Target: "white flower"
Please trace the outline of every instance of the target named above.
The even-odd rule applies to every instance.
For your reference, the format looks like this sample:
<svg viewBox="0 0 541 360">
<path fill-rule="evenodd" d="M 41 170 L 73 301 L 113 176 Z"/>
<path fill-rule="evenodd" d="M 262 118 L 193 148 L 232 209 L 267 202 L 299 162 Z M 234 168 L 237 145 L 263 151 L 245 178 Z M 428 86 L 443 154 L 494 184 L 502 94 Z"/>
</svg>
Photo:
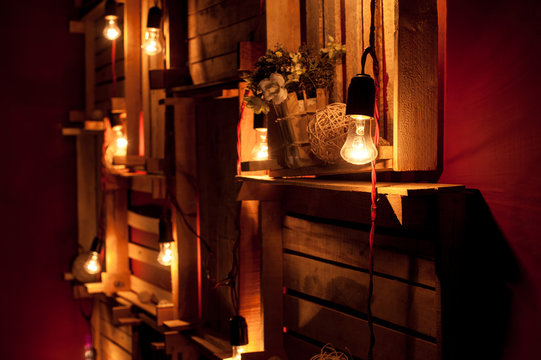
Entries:
<svg viewBox="0 0 541 360">
<path fill-rule="evenodd" d="M 270 101 L 277 105 L 283 102 L 287 97 L 287 91 L 284 86 L 285 86 L 285 81 L 282 75 L 277 73 L 272 73 L 268 79 L 262 80 L 259 84 L 259 86 L 263 92 L 263 96 L 265 100 Z"/>
</svg>

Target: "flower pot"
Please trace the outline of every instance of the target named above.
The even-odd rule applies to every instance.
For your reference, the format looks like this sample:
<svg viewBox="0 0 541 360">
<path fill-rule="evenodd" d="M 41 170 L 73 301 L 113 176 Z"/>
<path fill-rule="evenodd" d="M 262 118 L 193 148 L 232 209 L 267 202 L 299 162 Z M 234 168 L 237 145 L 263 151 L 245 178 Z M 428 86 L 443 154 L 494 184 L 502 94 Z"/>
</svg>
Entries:
<svg viewBox="0 0 541 360">
<path fill-rule="evenodd" d="M 276 119 L 280 131 L 284 152 L 284 160 L 287 167 L 294 168 L 315 165 L 317 162 L 311 154 L 308 134 L 307 129 L 309 121 L 311 116 L 305 113 L 301 114 L 296 114 Z"/>
</svg>

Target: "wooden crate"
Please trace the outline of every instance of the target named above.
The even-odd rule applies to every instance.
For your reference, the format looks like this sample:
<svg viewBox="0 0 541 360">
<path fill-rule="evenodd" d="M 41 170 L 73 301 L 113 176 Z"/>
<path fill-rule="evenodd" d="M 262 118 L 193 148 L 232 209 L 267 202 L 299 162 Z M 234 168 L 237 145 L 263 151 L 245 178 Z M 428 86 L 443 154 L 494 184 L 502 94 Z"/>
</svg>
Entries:
<svg viewBox="0 0 541 360">
<path fill-rule="evenodd" d="M 438 83 L 443 81 L 438 75 L 438 22 L 437 0 L 415 1 L 384 0 L 376 2 L 376 45 L 380 68 L 380 75 L 378 81 L 381 86 L 378 106 L 380 117 L 379 124 L 381 137 L 376 169 L 381 171 L 428 171 L 437 169 L 438 149 L 438 110 L 442 108 L 438 101 Z M 346 55 L 342 64 L 336 67 L 336 74 L 329 102 L 345 102 L 347 87 L 351 78 L 360 71 L 360 59 L 364 48 L 368 46 L 370 19 L 369 2 L 347 1 L 298 0 L 266 2 L 266 31 L 267 47 L 271 48 L 277 43 L 283 44 L 289 51 L 295 51 L 303 40 L 316 49 L 323 47 L 329 35 L 346 44 Z M 274 161 L 262 166 L 256 162 L 247 162 L 243 168 L 251 170 L 268 169 L 271 176 L 279 177 L 288 176 L 349 173 L 370 171 L 370 165 L 354 166 L 341 160 L 335 164 L 323 164 L 289 169 L 277 164 L 283 157 L 282 141 L 278 127 L 275 122 L 269 121 L 268 134 L 270 153 L 275 155 Z M 372 60 L 368 58 L 366 69 L 372 75 Z M 389 107 L 384 107 L 384 96 Z M 248 159 L 248 153 L 243 153 L 243 158 Z M 249 114 L 246 122 L 252 121 Z"/>
</svg>

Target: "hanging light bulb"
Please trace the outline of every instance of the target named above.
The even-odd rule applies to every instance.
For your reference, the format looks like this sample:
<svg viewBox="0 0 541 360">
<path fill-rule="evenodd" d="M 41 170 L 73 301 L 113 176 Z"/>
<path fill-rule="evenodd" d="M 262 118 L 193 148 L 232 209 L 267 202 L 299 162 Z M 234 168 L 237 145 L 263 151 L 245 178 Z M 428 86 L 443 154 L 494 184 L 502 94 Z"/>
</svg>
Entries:
<svg viewBox="0 0 541 360">
<path fill-rule="evenodd" d="M 374 80 L 363 72 L 357 75 L 352 79 L 348 89 L 348 95 L 346 107 L 346 116 L 350 116 L 351 121 L 346 141 L 343 146 L 340 152 L 343 159 L 350 163 L 359 165 L 368 163 L 377 158 L 378 152 L 373 141 L 371 133 L 371 124 L 374 119 L 375 97 L 375 85 Z"/>
<path fill-rule="evenodd" d="M 142 46 L 145 52 L 149 55 L 156 55 L 162 51 L 162 42 L 160 32 L 161 23 L 161 19 L 162 13 L 160 8 L 156 6 L 149 9 L 147 24 L 147 29 L 145 33 L 145 39 Z"/>
<path fill-rule="evenodd" d="M 248 337 L 247 324 L 245 318 L 241 316 L 237 315 L 230 318 L 230 342 L 232 346 L 232 360 L 241 360 L 242 353 L 245 351 L 245 347 L 248 343 Z"/>
<path fill-rule="evenodd" d="M 87 259 L 84 264 L 83 267 L 87 273 L 92 274 L 98 274 L 101 270 L 101 263 L 99 253 L 101 250 L 101 240 L 96 236 L 93 240 Z"/>
<path fill-rule="evenodd" d="M 105 6 L 105 18 L 106 24 L 103 30 L 103 34 L 105 38 L 109 40 L 113 40 L 117 39 L 120 35 L 121 31 L 117 23 L 118 16 L 116 14 L 116 4 L 115 0 L 107 0 Z"/>
<path fill-rule="evenodd" d="M 265 123 L 265 114 L 254 114 L 254 128 L 256 132 L 256 143 L 252 149 L 251 154 L 251 159 L 257 161 L 264 160 L 268 160 L 268 156 L 267 129 Z"/>
<path fill-rule="evenodd" d="M 124 165 L 114 165 L 114 157 L 125 157 L 127 154 L 127 148 L 128 142 L 124 130 L 123 122 L 120 118 L 119 114 L 109 113 L 109 120 L 111 125 L 111 129 L 110 136 L 106 138 L 107 144 L 105 150 L 104 158 L 106 167 L 112 170 L 119 170 L 125 167 Z"/>
<path fill-rule="evenodd" d="M 165 266 L 170 266 L 172 263 L 174 254 L 173 249 L 173 245 L 174 243 L 171 234 L 171 230 L 170 225 L 164 219 L 160 219 L 159 226 L 159 246 L 160 250 L 157 259 L 159 263 Z"/>
</svg>

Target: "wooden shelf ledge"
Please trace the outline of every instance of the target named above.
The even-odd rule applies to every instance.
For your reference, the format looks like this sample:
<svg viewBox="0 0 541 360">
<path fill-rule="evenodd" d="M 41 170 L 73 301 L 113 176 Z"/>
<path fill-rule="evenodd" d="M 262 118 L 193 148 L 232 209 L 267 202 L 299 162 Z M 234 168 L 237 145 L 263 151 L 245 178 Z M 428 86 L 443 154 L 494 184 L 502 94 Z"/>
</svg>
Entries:
<svg viewBox="0 0 541 360">
<path fill-rule="evenodd" d="M 99 130 L 86 129 L 82 128 L 62 128 L 62 135 L 67 136 L 71 136 L 92 135 L 102 135 L 104 131 L 103 129 Z"/>
<path fill-rule="evenodd" d="M 291 186 L 339 191 L 351 192 L 370 193 L 372 186 L 370 182 L 366 181 L 333 180 L 310 178 L 274 178 L 267 176 L 237 176 L 237 179 L 246 183 L 250 183 L 270 185 Z M 423 183 L 408 183 L 382 182 L 377 184 L 377 193 L 384 195 L 416 196 L 432 194 L 439 192 L 450 192 L 463 190 L 466 186 L 455 184 Z"/>
</svg>

